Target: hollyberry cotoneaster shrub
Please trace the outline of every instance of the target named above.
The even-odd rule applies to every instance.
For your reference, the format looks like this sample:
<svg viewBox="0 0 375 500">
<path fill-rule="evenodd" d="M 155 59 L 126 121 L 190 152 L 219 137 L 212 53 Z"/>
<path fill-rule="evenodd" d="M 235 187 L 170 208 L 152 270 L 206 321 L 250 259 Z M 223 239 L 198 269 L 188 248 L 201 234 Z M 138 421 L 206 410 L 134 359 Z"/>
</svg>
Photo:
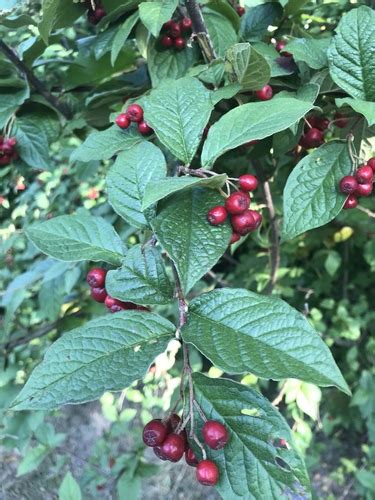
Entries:
<svg viewBox="0 0 375 500">
<path fill-rule="evenodd" d="M 64 405 L 94 401 L 109 391 L 121 391 L 147 376 L 154 361 L 175 343 L 179 383 L 171 407 L 138 430 L 144 442 L 161 461 L 179 462 L 184 457 L 201 485 L 214 486 L 223 498 L 312 498 L 311 486 L 305 462 L 285 417 L 260 391 L 243 382 L 249 374 L 261 380 L 282 381 L 290 379 L 351 395 L 351 390 L 312 317 L 289 304 L 277 289 L 277 282 L 283 275 L 283 249 L 296 245 L 291 253 L 302 253 L 310 231 L 328 224 L 338 224 L 356 208 L 363 216 L 374 218 L 371 208 L 375 166 L 372 142 L 375 109 L 375 13 L 370 7 L 348 4 L 342 7 L 342 20 L 322 26 L 315 19 L 294 29 L 303 4 L 270 2 L 253 7 L 223 0 L 199 3 L 194 0 L 176 1 L 51 0 L 23 6 L 20 12 L 4 9 L 4 26 L 24 28 L 24 35 L 39 32 L 29 43 L 0 41 L 3 71 L 0 149 L 1 178 L 11 180 L 20 175 L 31 183 L 37 172 L 54 172 L 54 165 L 69 156 L 67 169 L 102 182 L 102 203 L 80 206 L 75 196 L 58 214 L 43 214 L 43 202 L 24 223 L 30 255 L 44 254 L 59 266 L 49 281 L 65 276 L 63 296 L 69 294 L 84 275 L 87 282 L 81 291 L 96 309 L 83 323 L 58 335 L 39 363 L 26 364 L 27 380 L 9 404 L 6 411 L 52 411 Z M 262 281 L 255 287 L 236 286 L 229 281 L 209 281 L 225 260 L 232 263 L 234 253 L 241 252 L 246 272 L 266 255 Z M 3 344 L 8 357 L 11 327 L 9 316 Z M 3 301 L 12 316 L 25 297 L 19 302 Z M 69 316 L 78 313 L 81 298 L 75 295 Z M 204 360 L 201 370 L 194 370 L 193 352 Z M 208 366 L 223 376 L 210 378 Z M 255 245 L 259 249 L 250 255 L 245 246 Z M 47 301 L 53 287 L 41 296 Z M 90 192 L 91 202 L 101 195 Z"/>
</svg>

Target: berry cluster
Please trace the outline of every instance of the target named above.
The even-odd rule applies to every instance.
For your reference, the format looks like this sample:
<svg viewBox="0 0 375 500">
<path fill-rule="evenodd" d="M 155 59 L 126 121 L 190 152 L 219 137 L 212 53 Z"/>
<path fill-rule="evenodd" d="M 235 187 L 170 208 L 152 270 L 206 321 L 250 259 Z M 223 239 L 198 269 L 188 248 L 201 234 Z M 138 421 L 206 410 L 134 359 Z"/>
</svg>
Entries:
<svg viewBox="0 0 375 500">
<path fill-rule="evenodd" d="M 98 24 L 101 19 L 106 16 L 106 12 L 102 6 L 98 3 L 94 2 L 94 3 L 90 0 L 86 0 L 86 4 L 88 8 L 87 17 L 88 21 L 92 24 L 94 25 Z"/>
<path fill-rule="evenodd" d="M 143 120 L 143 108 L 139 105 L 134 103 L 129 105 L 125 113 L 121 113 L 116 117 L 115 122 L 121 129 L 127 129 L 132 122 L 137 123 L 137 128 L 141 135 L 147 136 L 153 133 L 153 129 Z"/>
<path fill-rule="evenodd" d="M 257 178 L 250 174 L 244 174 L 238 178 L 240 190 L 234 192 L 227 197 L 225 202 L 225 206 L 219 205 L 212 208 L 207 214 L 207 220 L 212 225 L 219 225 L 224 223 L 229 215 L 233 231 L 230 244 L 237 242 L 240 238 L 248 233 L 257 229 L 260 225 L 262 221 L 262 215 L 257 211 L 249 209 L 251 197 L 249 193 L 253 191 L 257 188 L 258 182 Z"/>
<path fill-rule="evenodd" d="M 86 280 L 89 285 L 91 289 L 91 296 L 95 301 L 100 303 L 104 303 L 108 310 L 112 313 L 119 312 L 123 310 L 141 310 L 148 311 L 149 309 L 145 307 L 137 305 L 131 302 L 124 302 L 117 299 L 107 294 L 105 286 L 105 282 L 107 271 L 102 268 L 94 268 L 89 271 L 87 275 Z"/>
<path fill-rule="evenodd" d="M 199 460 L 190 446 L 188 441 L 188 437 L 180 418 L 177 414 L 173 414 L 168 418 L 163 420 L 159 419 L 155 419 L 146 424 L 143 430 L 143 440 L 146 445 L 152 447 L 156 456 L 164 461 L 168 460 L 172 462 L 178 462 L 185 454 L 185 460 L 188 465 L 196 468 L 196 477 L 198 482 L 204 485 L 213 486 L 218 482 L 219 476 L 219 471 L 217 465 L 213 461 L 205 459 Z M 204 441 L 211 449 L 216 450 L 224 448 L 229 440 L 229 435 L 226 427 L 219 422 L 212 420 L 206 420 L 202 429 L 202 436 Z"/>
<path fill-rule="evenodd" d="M 18 154 L 15 149 L 16 145 L 17 145 L 17 141 L 15 137 L 4 138 L 0 135 L 0 167 L 9 165 L 12 161 L 18 159 Z"/>
<path fill-rule="evenodd" d="M 375 180 L 375 157 L 373 157 L 364 164 L 358 167 L 354 175 L 344 176 L 341 180 L 339 186 L 341 192 L 348 195 L 344 205 L 344 209 L 349 209 L 356 208 L 358 204 L 358 197 L 364 196 L 365 197 L 369 196 L 373 190 L 373 183 Z"/>
<path fill-rule="evenodd" d="M 175 50 L 179 51 L 183 50 L 186 46 L 186 38 L 189 38 L 192 30 L 192 22 L 190 18 L 184 16 L 180 21 L 176 21 L 172 19 L 165 23 L 162 28 L 162 34 L 159 40 L 162 47 L 167 49 L 172 48 Z"/>
</svg>

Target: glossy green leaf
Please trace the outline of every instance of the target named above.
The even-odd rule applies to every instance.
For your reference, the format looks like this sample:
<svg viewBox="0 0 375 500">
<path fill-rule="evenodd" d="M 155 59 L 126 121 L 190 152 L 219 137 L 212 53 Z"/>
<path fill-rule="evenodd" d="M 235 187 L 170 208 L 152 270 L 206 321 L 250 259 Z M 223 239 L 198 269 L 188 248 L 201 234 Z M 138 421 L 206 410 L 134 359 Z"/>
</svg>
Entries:
<svg viewBox="0 0 375 500">
<path fill-rule="evenodd" d="M 66 474 L 60 486 L 59 491 L 59 500 L 81 500 L 82 496 L 80 487 L 79 485 L 69 470 Z"/>
<path fill-rule="evenodd" d="M 316 69 L 320 69 L 328 65 L 327 55 L 327 51 L 330 44 L 331 38 L 313 39 L 315 38 L 297 38 L 287 43 L 287 51 L 293 54 L 294 60 L 298 62 L 301 61 L 305 62 L 310 68 Z"/>
<path fill-rule="evenodd" d="M 285 378 L 295 378 L 323 386 L 335 386 L 346 393 L 351 394 L 328 348 L 303 315 L 278 298 L 261 295 L 242 289 L 233 289 L 225 288 L 204 294 L 192 300 L 189 305 L 188 321 L 182 330 L 182 336 L 185 341 L 193 344 L 218 367 L 229 373 L 245 373 L 249 371 L 260 377 L 278 380 Z"/>
<path fill-rule="evenodd" d="M 239 106 L 226 113 L 221 119 L 211 126 L 206 140 L 203 147 L 201 160 L 204 167 L 212 166 L 216 159 L 226 152 L 250 141 L 262 139 L 287 128 L 299 121 L 314 105 L 294 98 L 271 100 L 272 101 L 251 103 Z"/>
<path fill-rule="evenodd" d="M 210 225 L 206 219 L 208 210 L 214 206 L 223 203 L 223 197 L 211 189 L 195 188 L 176 193 L 160 203 L 160 209 L 156 218 L 152 224 L 158 240 L 174 262 L 178 271 L 184 291 L 187 293 L 202 276 L 207 273 L 220 258 L 227 248 L 231 233 L 231 229 L 228 223 L 217 226 Z"/>
<path fill-rule="evenodd" d="M 346 105 L 350 106 L 354 111 L 363 115 L 366 119 L 369 127 L 373 126 L 375 123 L 375 102 L 371 102 L 365 101 L 359 99 L 347 98 L 335 99 L 336 106 L 340 107 Z"/>
<path fill-rule="evenodd" d="M 109 271 L 106 277 L 106 289 L 109 294 L 114 297 L 124 301 L 130 301 L 141 305 L 167 304 L 173 299 L 174 289 L 168 277 L 162 257 L 158 248 L 150 245 L 134 245 L 128 252 L 122 264 L 122 267 L 117 270 Z"/>
<path fill-rule="evenodd" d="M 322 146 L 303 158 L 293 170 L 288 179 L 283 193 L 284 207 L 283 238 L 290 239 L 306 231 L 326 224 L 336 217 L 341 210 L 346 198 L 338 189 L 341 178 L 351 172 L 352 164 L 346 142 L 331 142 Z"/>
<path fill-rule="evenodd" d="M 120 263 L 124 255 L 124 246 L 120 238 L 110 224 L 103 218 L 80 214 L 78 215 L 64 215 L 30 226 L 26 230 L 26 234 L 36 247 L 46 254 L 63 261 L 79 261 L 84 260 L 101 261 L 105 261 L 116 265 Z"/>
<path fill-rule="evenodd" d="M 241 19 L 240 33 L 243 39 L 250 42 L 260 40 L 267 30 L 267 29 L 282 13 L 282 8 L 280 4 L 276 2 L 268 2 L 247 9 L 245 14 Z"/>
<path fill-rule="evenodd" d="M 219 466 L 220 478 L 216 487 L 223 499 L 240 498 L 250 500 L 277 500 L 285 498 L 311 499 L 310 485 L 305 465 L 294 444 L 292 434 L 287 423 L 275 407 L 257 391 L 227 379 L 212 379 L 195 372 L 193 379 L 196 399 L 208 418 L 222 423 L 229 430 L 230 440 L 223 450 L 215 451 L 207 448 L 208 456 Z M 280 447 L 280 439 L 286 439 L 289 448 Z M 203 424 L 197 415 L 199 428 Z"/>
<path fill-rule="evenodd" d="M 234 44 L 238 41 L 238 36 L 230 20 L 215 10 L 214 11 L 206 7 L 203 10 L 203 15 L 213 46 L 217 56 L 224 56 L 226 51 Z"/>
<path fill-rule="evenodd" d="M 154 130 L 158 138 L 168 149 L 171 153 L 186 164 L 190 164 L 200 143 L 203 131 L 214 107 L 210 99 L 210 93 L 199 80 L 191 77 L 186 77 L 175 81 L 168 80 L 152 91 L 145 103 L 145 120 Z"/>
<path fill-rule="evenodd" d="M 16 121 L 12 131 L 17 140 L 17 151 L 24 162 L 32 168 L 49 170 L 51 166 L 49 158 L 49 150 L 47 137 L 43 130 L 30 118 L 19 118 Z"/>
<path fill-rule="evenodd" d="M 145 191 L 148 184 L 163 178 L 166 176 L 166 164 L 165 159 L 160 149 L 149 142 L 144 142 L 135 146 L 123 153 L 119 154 L 114 164 L 107 175 L 108 199 L 114 210 L 130 224 L 136 227 L 142 228 L 148 224 L 146 216 L 152 217 L 154 212 L 152 208 L 144 215 L 142 208 L 142 202 Z"/>
<path fill-rule="evenodd" d="M 39 25 L 39 31 L 45 43 L 47 44 L 50 33 L 55 28 L 59 28 L 69 26 L 73 23 L 74 20 L 81 16 L 85 9 L 83 4 L 71 2 L 67 2 L 64 0 L 43 0 L 42 5 L 42 13 L 43 15 L 42 20 Z"/>
<path fill-rule="evenodd" d="M 261 55 L 248 43 L 240 43 L 232 46 L 226 53 L 226 69 L 229 79 L 233 83 L 240 83 L 242 88 L 244 91 L 261 89 L 269 81 L 271 74 L 270 67 L 265 58 Z"/>
<path fill-rule="evenodd" d="M 227 179 L 227 174 L 221 174 L 206 178 L 202 178 L 189 176 L 177 177 L 167 177 L 148 184 L 144 196 L 142 206 L 143 210 L 164 198 L 176 192 L 195 187 L 207 187 L 215 189 L 222 187 Z"/>
<path fill-rule="evenodd" d="M 255 42 L 257 43 L 252 43 L 252 47 L 265 58 L 268 63 L 270 67 L 271 73 L 271 77 L 287 76 L 291 74 L 297 70 L 295 63 L 290 58 L 282 57 L 276 50 L 273 45 L 260 42 Z"/>
<path fill-rule="evenodd" d="M 154 37 L 158 36 L 162 27 L 164 23 L 171 19 L 173 14 L 177 7 L 178 0 L 163 0 L 161 1 L 142 2 L 139 6 L 139 15 L 141 20 L 144 25 L 151 33 Z"/>
<path fill-rule="evenodd" d="M 337 85 L 344 90 L 351 96 L 362 100 L 375 101 L 375 61 L 373 48 L 375 47 L 375 11 L 369 7 L 362 6 L 352 10 L 343 16 L 336 30 L 336 34 L 333 38 L 328 52 L 329 66 L 331 76 Z"/>
<path fill-rule="evenodd" d="M 78 328 L 66 333 L 47 350 L 43 360 L 34 370 L 13 404 L 14 410 L 51 410 L 65 404 L 80 403 L 93 400 L 101 396 L 103 392 L 122 390 L 138 379 L 143 377 L 155 357 L 165 349 L 175 330 L 174 325 L 156 314 L 138 311 L 125 311 L 110 315 L 105 315 L 93 320 Z"/>
<path fill-rule="evenodd" d="M 118 29 L 112 43 L 111 54 L 111 62 L 113 66 L 116 61 L 118 56 L 129 36 L 133 28 L 139 19 L 139 14 L 136 10 L 133 14 L 126 18 L 122 25 Z"/>
</svg>

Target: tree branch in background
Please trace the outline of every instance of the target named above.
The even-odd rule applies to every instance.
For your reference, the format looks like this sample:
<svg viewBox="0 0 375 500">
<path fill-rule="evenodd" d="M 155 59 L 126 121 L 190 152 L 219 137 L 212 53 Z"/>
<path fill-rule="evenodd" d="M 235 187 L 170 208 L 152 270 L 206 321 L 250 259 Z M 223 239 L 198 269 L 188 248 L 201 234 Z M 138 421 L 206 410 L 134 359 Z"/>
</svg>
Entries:
<svg viewBox="0 0 375 500">
<path fill-rule="evenodd" d="M 70 111 L 67 106 L 59 102 L 59 100 L 50 92 L 45 84 L 40 80 L 36 77 L 32 70 L 27 67 L 27 66 L 7 44 L 0 40 L 0 49 L 5 55 L 18 69 L 24 75 L 31 86 L 41 95 L 58 111 L 67 119 L 71 118 L 72 115 Z"/>
<path fill-rule="evenodd" d="M 192 22 L 193 31 L 196 36 L 202 52 L 207 62 L 210 62 L 216 59 L 216 54 L 202 14 L 201 9 L 199 5 L 196 0 L 185 0 L 185 5 L 190 18 Z"/>
</svg>

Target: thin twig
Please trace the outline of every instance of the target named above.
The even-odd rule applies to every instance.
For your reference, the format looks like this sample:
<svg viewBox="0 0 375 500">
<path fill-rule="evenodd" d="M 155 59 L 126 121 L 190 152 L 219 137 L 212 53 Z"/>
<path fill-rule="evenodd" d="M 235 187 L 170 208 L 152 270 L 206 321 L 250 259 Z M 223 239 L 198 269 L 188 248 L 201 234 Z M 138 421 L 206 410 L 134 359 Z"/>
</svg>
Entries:
<svg viewBox="0 0 375 500">
<path fill-rule="evenodd" d="M 366 213 L 369 217 L 374 218 L 375 218 L 375 213 L 364 207 L 360 205 L 359 204 L 356 208 L 364 213 Z"/>
<path fill-rule="evenodd" d="M 207 62 L 210 62 L 216 59 L 216 54 L 206 25 L 202 14 L 200 6 L 196 0 L 185 0 L 185 5 L 190 18 L 192 22 L 192 26 L 194 34 L 195 34 L 202 52 Z"/>
</svg>

